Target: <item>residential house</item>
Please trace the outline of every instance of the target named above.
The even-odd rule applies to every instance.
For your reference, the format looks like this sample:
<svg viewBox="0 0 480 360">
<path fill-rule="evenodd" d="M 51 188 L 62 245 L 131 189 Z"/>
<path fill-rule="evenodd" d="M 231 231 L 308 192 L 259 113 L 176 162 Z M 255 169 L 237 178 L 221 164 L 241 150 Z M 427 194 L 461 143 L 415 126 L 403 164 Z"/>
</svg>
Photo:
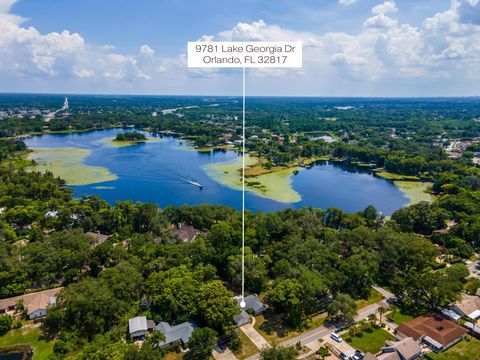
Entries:
<svg viewBox="0 0 480 360">
<path fill-rule="evenodd" d="M 419 344 L 412 337 L 407 337 L 399 341 L 392 341 L 386 340 L 384 349 L 382 347 L 382 354 L 376 357 L 379 360 L 412 360 L 420 358 L 422 355 L 422 349 Z"/>
<path fill-rule="evenodd" d="M 400 341 L 405 338 L 410 337 L 417 341 L 421 341 L 431 348 L 435 352 L 440 352 L 449 348 L 463 339 L 468 331 L 461 326 L 436 314 L 430 314 L 421 316 L 400 325 L 397 330 L 397 337 Z"/>
<path fill-rule="evenodd" d="M 158 345 L 162 348 L 171 348 L 175 347 L 180 346 L 184 349 L 187 349 L 187 344 L 193 332 L 197 327 L 194 322 L 186 322 L 173 326 L 166 322 L 160 322 L 156 327 L 156 329 L 162 332 L 165 336 L 165 340 Z"/>
<path fill-rule="evenodd" d="M 460 315 L 467 318 L 474 320 L 480 319 L 480 297 L 476 296 L 468 295 L 465 294 L 457 301 L 452 305 L 452 309 Z"/>
<path fill-rule="evenodd" d="M 260 299 L 257 295 L 254 294 L 246 296 L 244 299 L 245 303 L 245 308 L 240 308 L 240 303 L 242 299 L 241 295 L 234 297 L 241 311 L 240 314 L 234 315 L 234 320 L 237 327 L 244 325 L 250 322 L 250 316 L 248 310 L 255 315 L 263 313 L 267 308 L 267 307 Z"/>
<path fill-rule="evenodd" d="M 454 310 L 448 307 L 449 308 L 446 308 L 441 311 L 442 315 L 443 315 L 449 319 L 454 321 L 457 322 L 463 317 Z"/>
<path fill-rule="evenodd" d="M 87 235 L 93 239 L 93 241 L 92 246 L 95 247 L 102 244 L 106 241 L 112 236 L 110 235 L 103 234 L 99 232 L 87 232 L 86 235 Z"/>
<path fill-rule="evenodd" d="M 57 294 L 62 288 L 60 287 L 22 295 L 0 300 L 0 314 L 5 313 L 14 312 L 19 304 L 23 301 L 23 307 L 26 311 L 27 317 L 29 320 L 40 318 L 46 315 L 49 306 L 55 304 Z"/>
<path fill-rule="evenodd" d="M 172 234 L 177 236 L 184 242 L 190 243 L 195 240 L 195 239 L 201 232 L 201 231 L 191 226 L 182 224 L 178 224 L 174 226 L 174 227 L 171 231 Z"/>
<path fill-rule="evenodd" d="M 129 335 L 130 335 L 132 339 L 144 339 L 148 333 L 149 332 L 147 319 L 146 316 L 138 316 L 133 318 L 129 319 L 128 325 Z"/>
</svg>

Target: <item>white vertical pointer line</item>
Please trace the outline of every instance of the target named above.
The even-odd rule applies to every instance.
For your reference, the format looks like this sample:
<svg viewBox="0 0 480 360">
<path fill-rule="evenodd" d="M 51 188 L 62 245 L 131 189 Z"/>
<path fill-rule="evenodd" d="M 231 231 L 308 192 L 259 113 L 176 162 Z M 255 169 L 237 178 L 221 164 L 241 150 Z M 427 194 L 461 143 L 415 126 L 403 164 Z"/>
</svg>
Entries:
<svg viewBox="0 0 480 360">
<path fill-rule="evenodd" d="M 244 286 L 245 280 L 245 140 L 246 133 L 245 128 L 245 67 L 243 67 L 243 78 L 242 111 L 242 301 L 241 305 L 245 306 L 245 290 Z"/>
</svg>

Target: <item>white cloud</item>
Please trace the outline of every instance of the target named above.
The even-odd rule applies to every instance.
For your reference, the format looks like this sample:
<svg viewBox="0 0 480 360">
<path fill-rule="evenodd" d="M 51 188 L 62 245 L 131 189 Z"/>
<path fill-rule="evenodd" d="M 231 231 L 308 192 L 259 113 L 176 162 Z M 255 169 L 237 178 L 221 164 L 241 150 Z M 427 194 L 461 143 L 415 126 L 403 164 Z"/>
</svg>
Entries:
<svg viewBox="0 0 480 360">
<path fill-rule="evenodd" d="M 90 78 L 94 76 L 95 75 L 94 71 L 90 70 L 82 69 L 74 69 L 73 71 L 75 75 L 79 78 Z"/>
<path fill-rule="evenodd" d="M 398 23 L 398 21 L 387 16 L 383 14 L 378 14 L 367 19 L 364 23 L 364 27 L 367 28 L 390 28 L 396 26 Z"/>
<path fill-rule="evenodd" d="M 146 44 L 142 45 L 141 44 L 140 50 L 140 54 L 146 57 L 154 57 L 155 55 L 155 51 L 150 47 Z"/>
<path fill-rule="evenodd" d="M 356 3 L 358 1 L 356 0 L 338 0 L 338 3 L 343 6 L 348 6 Z"/>
<path fill-rule="evenodd" d="M 6 72 L 22 76 L 59 77 L 66 78 L 70 77 L 84 79 L 95 77 L 96 75 L 110 78 L 128 80 L 146 80 L 150 78 L 141 67 L 140 58 L 150 61 L 155 57 L 155 51 L 145 44 L 141 46 L 139 55 L 123 55 L 112 52 L 114 47 L 110 45 L 98 46 L 89 45 L 79 33 L 72 33 L 67 30 L 42 34 L 35 27 L 23 27 L 24 19 L 10 13 L 11 8 L 16 0 L 0 0 L 0 68 L 0 72 Z"/>
<path fill-rule="evenodd" d="M 384 81 L 387 87 L 394 89 L 397 82 L 426 83 L 440 79 L 456 79 L 460 82 L 474 84 L 480 73 L 480 0 L 451 0 L 451 5 L 443 11 L 433 14 L 417 25 L 401 22 L 397 16 L 397 4 L 392 0 L 379 3 L 371 9 L 371 15 L 365 17 L 362 28 L 355 32 L 335 31 L 323 33 L 300 31 L 259 20 L 251 22 L 239 22 L 230 28 L 211 35 L 199 36 L 199 41 L 253 40 L 258 41 L 303 41 L 304 66 L 302 70 L 282 69 L 249 70 L 249 78 L 258 79 L 255 88 L 275 90 L 294 91 L 296 83 L 300 92 L 307 85 L 316 96 L 320 87 L 327 89 L 341 89 L 341 84 L 349 91 L 361 86 L 372 87 Z M 212 69 L 187 69 L 184 45 L 179 56 L 174 58 L 161 57 L 147 44 L 140 43 L 138 51 L 132 54 L 122 54 L 111 45 L 92 45 L 80 33 L 73 33 L 67 30 L 43 34 L 33 27 L 24 27 L 24 19 L 10 13 L 15 0 L 0 0 L 0 79 L 7 77 L 19 79 L 73 79 L 77 82 L 95 84 L 111 84 L 115 91 L 121 83 L 139 82 L 127 89 L 147 87 L 153 92 L 161 91 L 155 86 L 163 86 L 179 93 L 192 93 L 191 88 L 198 84 L 201 92 L 209 86 L 231 88 L 228 77 L 236 71 Z M 340 4 L 346 6 L 355 1 L 349 0 L 339 0 Z"/>
<path fill-rule="evenodd" d="M 389 0 L 384 2 L 383 3 L 376 6 L 372 9 L 372 13 L 375 14 L 379 15 L 380 14 L 385 14 L 391 12 L 396 12 L 397 10 L 395 2 L 393 0 Z"/>
</svg>

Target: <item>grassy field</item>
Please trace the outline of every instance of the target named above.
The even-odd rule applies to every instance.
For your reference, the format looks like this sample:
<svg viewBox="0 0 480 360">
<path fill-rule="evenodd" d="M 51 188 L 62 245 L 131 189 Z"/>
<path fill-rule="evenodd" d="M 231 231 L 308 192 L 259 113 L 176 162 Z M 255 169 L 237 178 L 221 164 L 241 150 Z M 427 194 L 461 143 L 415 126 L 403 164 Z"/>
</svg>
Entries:
<svg viewBox="0 0 480 360">
<path fill-rule="evenodd" d="M 360 337 L 356 336 L 348 340 L 349 344 L 355 348 L 361 350 L 365 352 L 370 352 L 373 354 L 377 353 L 384 345 L 386 340 L 393 340 L 394 338 L 391 334 L 381 328 L 377 328 L 379 329 L 375 329 L 370 333 L 364 331 Z"/>
<path fill-rule="evenodd" d="M 0 337 L 0 346 L 6 346 L 22 344 L 27 344 L 31 345 L 34 349 L 34 353 L 33 360 L 45 360 L 49 358 L 53 353 L 54 341 L 46 342 L 42 337 L 41 331 L 37 328 L 22 328 L 20 329 L 12 330 L 5 335 Z"/>
<path fill-rule="evenodd" d="M 89 166 L 84 163 L 85 158 L 90 155 L 92 150 L 75 148 L 38 148 L 28 154 L 28 159 L 36 162 L 36 166 L 31 166 L 26 168 L 35 171 L 39 171 L 43 172 L 48 171 L 52 172 L 56 176 L 58 176 L 66 180 L 67 184 L 72 185 L 84 185 L 116 180 L 118 177 L 110 172 L 107 168 L 96 166 Z"/>
<path fill-rule="evenodd" d="M 410 201 L 410 203 L 417 203 L 421 201 L 427 201 L 432 202 L 435 197 L 431 195 L 429 189 L 434 184 L 430 182 L 408 181 L 394 181 L 394 183 L 405 195 Z"/>
<path fill-rule="evenodd" d="M 315 315 L 304 321 L 303 326 L 298 329 L 291 328 L 282 321 L 275 320 L 275 318 L 269 319 L 262 315 L 257 316 L 254 328 L 270 343 L 276 342 L 278 343 L 299 335 L 304 332 L 322 326 L 327 316 L 326 312 Z"/>
<path fill-rule="evenodd" d="M 380 177 L 390 180 L 396 180 L 400 181 L 405 180 L 411 180 L 409 181 L 416 180 L 420 180 L 420 178 L 416 176 L 402 175 L 393 173 L 386 171 L 378 171 L 374 173 Z"/>
<path fill-rule="evenodd" d="M 284 168 L 284 169 L 255 176 L 251 174 L 246 180 L 246 189 L 260 196 L 284 203 L 292 203 L 300 201 L 301 197 L 291 186 L 291 178 L 294 168 Z M 238 190 L 242 188 L 240 171 L 242 164 L 242 158 L 239 157 L 233 161 L 231 161 L 209 164 L 203 167 L 209 177 L 223 185 Z M 255 156 L 247 156 L 245 164 L 249 167 L 255 166 L 258 160 Z"/>
<path fill-rule="evenodd" d="M 382 300 L 382 296 L 379 292 L 372 288 L 371 288 L 369 297 L 366 299 L 362 299 L 354 301 L 356 302 L 357 310 Z"/>
<path fill-rule="evenodd" d="M 241 344 L 239 352 L 236 352 L 235 355 L 240 359 L 244 359 L 250 356 L 255 354 L 260 351 L 255 345 L 242 331 L 238 331 L 238 332 L 240 339 Z"/>
<path fill-rule="evenodd" d="M 266 319 L 264 315 L 260 315 L 256 317 L 256 321 L 254 327 L 271 345 L 274 342 L 279 342 L 284 341 L 298 335 L 302 332 L 294 329 L 288 326 L 282 321 L 274 321 Z"/>
<path fill-rule="evenodd" d="M 432 360 L 480 360 L 480 341 L 472 337 L 468 337 L 446 351 L 438 354 L 430 353 L 425 356 L 425 359 Z"/>
</svg>

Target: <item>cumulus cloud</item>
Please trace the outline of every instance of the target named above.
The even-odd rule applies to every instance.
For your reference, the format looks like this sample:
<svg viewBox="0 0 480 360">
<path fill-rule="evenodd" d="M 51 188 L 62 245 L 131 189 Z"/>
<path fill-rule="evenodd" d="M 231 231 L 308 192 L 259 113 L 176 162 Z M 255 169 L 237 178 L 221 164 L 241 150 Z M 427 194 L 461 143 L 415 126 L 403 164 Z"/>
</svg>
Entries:
<svg viewBox="0 0 480 360">
<path fill-rule="evenodd" d="M 322 33 L 300 31 L 259 20 L 248 22 L 239 22 L 214 34 L 198 35 L 199 41 L 303 41 L 304 69 L 260 69 L 248 71 L 252 77 L 261 79 L 259 85 L 267 84 L 266 76 L 276 81 L 286 77 L 289 86 L 293 84 L 289 77 L 297 77 L 296 83 L 313 83 L 313 89 L 319 83 L 328 81 L 335 86 L 345 80 L 347 84 L 374 84 L 378 82 L 406 81 L 420 79 L 425 82 L 440 78 L 460 79 L 473 82 L 480 74 L 480 0 L 452 0 L 449 7 L 426 18 L 418 24 L 414 25 L 400 21 L 396 14 L 402 10 L 400 2 L 389 0 L 378 3 L 370 9 L 370 15 L 363 18 L 363 25 L 356 32 L 334 31 Z M 121 54 L 111 45 L 92 45 L 82 35 L 67 30 L 43 34 L 33 27 L 24 26 L 24 19 L 10 12 L 15 0 L 0 0 L 0 73 L 25 78 L 72 78 L 82 82 L 107 80 L 115 85 L 122 81 L 158 84 L 167 83 L 171 86 L 184 86 L 183 92 L 188 92 L 193 83 L 208 81 L 215 85 L 234 71 L 222 69 L 187 69 L 185 47 L 179 44 L 182 49 L 178 57 L 169 58 L 161 57 L 147 44 L 141 44 L 135 54 Z M 346 6 L 356 2 L 351 0 L 339 0 L 339 4 Z M 150 81 L 148 80 L 168 79 L 168 81 Z M 197 77 L 194 82 L 188 77 Z"/>
<path fill-rule="evenodd" d="M 480 27 L 475 23 L 480 7 L 480 0 L 452 0 L 450 7 L 425 19 L 420 26 L 414 26 L 407 23 L 401 23 L 394 16 L 398 9 L 395 1 L 389 0 L 378 4 L 371 9 L 372 16 L 366 19 L 360 32 L 351 34 L 343 32 L 330 32 L 323 34 L 296 31 L 259 20 L 249 23 L 239 22 L 231 29 L 219 32 L 215 37 L 209 36 L 208 40 L 281 41 L 302 41 L 304 45 L 304 71 L 295 73 L 290 70 L 255 71 L 254 74 L 261 75 L 286 76 L 303 74 L 313 76 L 320 74 L 336 72 L 339 77 L 368 81 L 389 78 L 413 78 L 432 79 L 451 76 L 455 74 L 465 77 L 471 77 L 480 72 Z M 203 75 L 218 75 L 215 71 Z"/>
<path fill-rule="evenodd" d="M 11 7 L 17 0 L 0 0 L 0 71 L 19 75 L 73 78 L 87 79 L 98 75 L 107 78 L 130 80 L 147 80 L 151 77 L 142 69 L 141 58 L 147 58 L 151 60 L 155 55 L 155 51 L 145 44 L 140 47 L 139 55 L 124 55 L 111 52 L 115 49 L 112 45 L 96 46 L 88 45 L 83 37 L 78 33 L 73 33 L 67 30 L 42 34 L 35 27 L 23 27 L 24 19 L 10 13 Z"/>
<path fill-rule="evenodd" d="M 385 1 L 384 3 L 377 5 L 371 10 L 373 14 L 377 14 L 377 15 L 381 14 L 385 14 L 391 12 L 396 12 L 397 10 L 397 8 L 395 2 L 392 0 L 388 0 L 390 1 Z"/>
<path fill-rule="evenodd" d="M 142 44 L 140 48 L 140 54 L 146 57 L 154 57 L 155 55 L 155 51 L 150 47 L 146 44 Z"/>
</svg>

